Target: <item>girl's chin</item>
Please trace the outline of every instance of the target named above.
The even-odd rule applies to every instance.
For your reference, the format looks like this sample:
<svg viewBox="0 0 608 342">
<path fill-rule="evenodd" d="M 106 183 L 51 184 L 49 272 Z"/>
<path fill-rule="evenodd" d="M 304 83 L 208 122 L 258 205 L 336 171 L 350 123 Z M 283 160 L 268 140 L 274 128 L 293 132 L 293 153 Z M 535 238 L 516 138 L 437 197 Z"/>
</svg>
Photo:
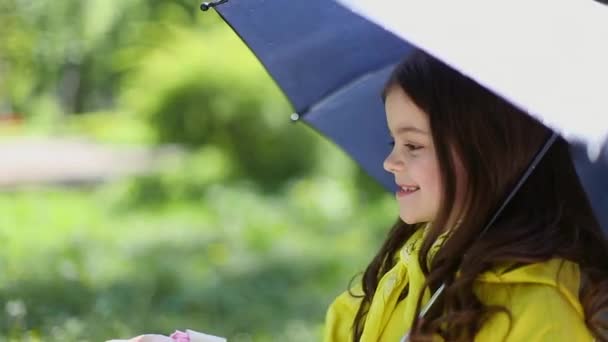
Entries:
<svg viewBox="0 0 608 342">
<path fill-rule="evenodd" d="M 401 220 L 406 223 L 411 225 L 412 224 L 420 223 L 423 222 L 427 222 L 431 220 L 422 217 L 410 215 L 412 214 L 410 212 L 409 215 L 403 212 L 401 212 L 400 215 Z"/>
<path fill-rule="evenodd" d="M 406 223 L 412 225 L 410 224 L 415 224 L 421 221 L 416 219 L 415 219 L 405 215 L 400 215 L 401 220 Z"/>
</svg>

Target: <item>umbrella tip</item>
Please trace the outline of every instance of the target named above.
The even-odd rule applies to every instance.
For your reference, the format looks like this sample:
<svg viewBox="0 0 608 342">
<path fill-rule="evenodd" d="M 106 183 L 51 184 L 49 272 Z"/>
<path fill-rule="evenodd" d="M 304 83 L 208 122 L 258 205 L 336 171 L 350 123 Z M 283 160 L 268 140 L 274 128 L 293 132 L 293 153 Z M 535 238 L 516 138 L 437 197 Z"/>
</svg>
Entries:
<svg viewBox="0 0 608 342">
<path fill-rule="evenodd" d="M 301 116 L 297 113 L 292 113 L 290 117 L 290 118 L 292 122 L 296 122 L 299 121 L 300 117 Z"/>
<path fill-rule="evenodd" d="M 226 2 L 228 2 L 228 0 L 214 0 L 216 1 L 209 2 L 205 2 L 200 5 L 200 9 L 203 11 L 207 11 L 211 8 L 215 7 L 222 4 Z"/>
</svg>

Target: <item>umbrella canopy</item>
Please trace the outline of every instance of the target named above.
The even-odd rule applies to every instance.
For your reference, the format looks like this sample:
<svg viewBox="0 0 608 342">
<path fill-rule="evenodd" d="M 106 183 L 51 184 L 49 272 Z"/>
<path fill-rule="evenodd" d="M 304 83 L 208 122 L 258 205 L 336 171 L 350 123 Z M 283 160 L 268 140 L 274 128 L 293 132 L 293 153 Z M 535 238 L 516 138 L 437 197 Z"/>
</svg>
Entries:
<svg viewBox="0 0 608 342">
<path fill-rule="evenodd" d="M 458 2 L 446 2 L 431 0 L 338 0 L 354 11 L 432 54 L 529 113 L 570 140 L 584 140 L 593 159 L 597 158 L 608 135 L 608 122 L 598 123 L 598 118 L 608 118 L 608 63 L 608 6 L 592 1 L 584 1 L 516 0 L 495 3 L 481 0 Z"/>
<path fill-rule="evenodd" d="M 311 0 L 304 2 L 294 2 L 279 0 L 231 0 L 218 5 L 215 9 L 251 49 L 287 96 L 296 112 L 291 118 L 299 118 L 322 133 L 342 148 L 368 173 L 390 191 L 395 191 L 393 176 L 384 171 L 381 163 L 390 151 L 389 141 L 390 137 L 384 116 L 384 109 L 380 96 L 381 89 L 393 67 L 413 49 L 413 45 L 371 21 L 330 0 Z M 608 231 L 608 149 L 604 148 L 603 154 L 590 159 L 587 152 L 588 142 L 580 140 L 572 142 L 572 151 L 579 175 L 603 227 Z M 576 138 L 581 138 L 577 131 Z"/>
</svg>

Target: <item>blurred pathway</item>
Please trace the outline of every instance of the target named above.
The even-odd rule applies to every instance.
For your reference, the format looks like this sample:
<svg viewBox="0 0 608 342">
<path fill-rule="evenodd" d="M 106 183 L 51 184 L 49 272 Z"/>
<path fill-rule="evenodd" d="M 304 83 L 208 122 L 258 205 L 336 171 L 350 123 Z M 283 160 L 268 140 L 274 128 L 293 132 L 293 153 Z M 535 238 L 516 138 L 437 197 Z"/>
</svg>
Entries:
<svg viewBox="0 0 608 342">
<path fill-rule="evenodd" d="M 28 137 L 5 140 L 0 140 L 0 188 L 11 188 L 26 185 L 53 184 L 81 184 L 94 183 L 128 175 L 148 172 L 155 169 L 174 157 L 181 154 L 177 148 L 171 147 L 164 147 L 155 149 L 148 147 L 127 147 L 112 145 L 104 145 L 81 138 L 36 138 Z"/>
</svg>

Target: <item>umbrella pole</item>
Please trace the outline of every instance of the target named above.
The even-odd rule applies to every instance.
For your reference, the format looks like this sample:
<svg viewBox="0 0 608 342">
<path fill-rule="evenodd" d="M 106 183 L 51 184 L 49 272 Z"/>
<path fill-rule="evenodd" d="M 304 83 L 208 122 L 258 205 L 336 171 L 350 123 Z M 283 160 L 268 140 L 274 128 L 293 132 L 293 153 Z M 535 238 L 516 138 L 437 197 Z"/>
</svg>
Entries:
<svg viewBox="0 0 608 342">
<path fill-rule="evenodd" d="M 554 131 L 533 159 L 527 169 L 518 182 L 489 222 L 484 228 L 478 236 L 482 236 L 496 220 L 500 214 L 504 209 L 534 170 L 557 138 L 558 134 Z M 434 292 L 429 301 L 422 309 L 419 315 L 419 319 L 423 318 L 443 292 L 445 288 L 445 282 Z M 399 342 L 409 342 L 410 330 L 402 338 Z"/>
</svg>

